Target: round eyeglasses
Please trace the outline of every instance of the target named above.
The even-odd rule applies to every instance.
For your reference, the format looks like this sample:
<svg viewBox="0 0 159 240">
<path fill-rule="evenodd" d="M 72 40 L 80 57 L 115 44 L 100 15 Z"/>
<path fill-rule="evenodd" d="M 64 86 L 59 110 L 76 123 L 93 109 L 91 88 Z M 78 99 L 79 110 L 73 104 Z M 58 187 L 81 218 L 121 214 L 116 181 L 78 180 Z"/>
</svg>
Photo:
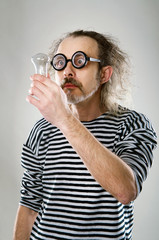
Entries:
<svg viewBox="0 0 159 240">
<path fill-rule="evenodd" d="M 96 62 L 100 62 L 100 60 L 95 58 L 89 57 L 83 52 L 82 51 L 78 51 L 73 54 L 71 59 L 67 59 L 65 55 L 61 53 L 56 54 L 53 58 L 51 62 L 51 64 L 55 70 L 60 71 L 64 69 L 67 65 L 68 62 L 70 61 L 75 68 L 80 69 L 84 67 L 87 63 L 89 61 Z"/>
</svg>

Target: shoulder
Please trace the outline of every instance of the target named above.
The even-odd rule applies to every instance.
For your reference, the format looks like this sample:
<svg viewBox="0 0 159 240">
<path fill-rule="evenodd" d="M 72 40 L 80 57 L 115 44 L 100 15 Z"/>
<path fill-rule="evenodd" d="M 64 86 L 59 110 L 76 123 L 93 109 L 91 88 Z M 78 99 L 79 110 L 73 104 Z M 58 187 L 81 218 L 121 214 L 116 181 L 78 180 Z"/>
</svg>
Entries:
<svg viewBox="0 0 159 240">
<path fill-rule="evenodd" d="M 122 121 L 123 123 L 127 125 L 134 126 L 134 128 L 152 128 L 152 126 L 151 122 L 148 117 L 144 114 L 136 111 L 135 110 L 131 110 L 126 108 L 120 107 L 116 117 Z"/>
<path fill-rule="evenodd" d="M 26 145 L 31 148 L 34 148 L 35 145 L 40 142 L 43 137 L 46 136 L 50 135 L 50 133 L 58 131 L 57 130 L 57 128 L 43 118 L 42 118 L 36 122 L 31 130 L 27 139 Z"/>
<path fill-rule="evenodd" d="M 124 128 L 128 131 L 128 130 L 131 131 L 137 129 L 150 129 L 154 131 L 152 124 L 148 117 L 144 114 L 136 111 L 134 110 L 128 109 L 120 106 L 117 113 L 107 112 L 103 114 L 103 115 L 94 121 L 96 125 L 97 124 L 102 125 L 103 123 L 103 127 L 108 128 L 112 128 L 117 130 L 115 131 L 117 131 Z M 91 123 L 92 125 L 92 122 Z"/>
<path fill-rule="evenodd" d="M 149 118 L 144 114 L 136 111 L 120 107 L 120 110 L 117 116 L 118 119 L 120 119 L 120 134 L 122 131 L 123 135 L 123 138 L 125 135 L 125 137 L 129 135 L 136 135 L 139 137 L 143 138 L 143 137 L 150 140 L 156 144 L 156 140 L 157 138 L 156 133 Z"/>
</svg>

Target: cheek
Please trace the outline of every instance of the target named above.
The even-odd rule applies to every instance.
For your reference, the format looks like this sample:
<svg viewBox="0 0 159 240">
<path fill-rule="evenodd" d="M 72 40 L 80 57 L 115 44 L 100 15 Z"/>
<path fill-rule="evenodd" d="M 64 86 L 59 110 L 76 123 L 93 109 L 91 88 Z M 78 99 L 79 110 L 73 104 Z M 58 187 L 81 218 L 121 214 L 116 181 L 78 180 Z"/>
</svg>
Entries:
<svg viewBox="0 0 159 240">
<path fill-rule="evenodd" d="M 89 73 L 85 78 L 85 80 L 83 84 L 89 89 L 91 89 L 95 87 L 99 84 L 100 81 L 98 72 L 94 71 L 92 71 L 91 73 L 90 71 L 90 75 Z"/>
</svg>

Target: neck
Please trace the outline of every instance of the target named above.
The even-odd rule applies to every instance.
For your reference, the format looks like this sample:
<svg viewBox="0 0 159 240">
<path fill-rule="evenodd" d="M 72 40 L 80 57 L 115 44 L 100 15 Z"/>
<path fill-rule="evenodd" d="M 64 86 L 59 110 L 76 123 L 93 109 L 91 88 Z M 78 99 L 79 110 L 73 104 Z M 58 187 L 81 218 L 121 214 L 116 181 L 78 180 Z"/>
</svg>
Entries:
<svg viewBox="0 0 159 240">
<path fill-rule="evenodd" d="M 101 115 L 108 110 L 103 106 L 101 106 L 100 101 L 97 101 L 97 99 L 88 99 L 84 102 L 82 102 L 75 105 L 71 105 L 71 110 L 74 116 L 77 118 L 81 121 L 90 121 L 94 119 L 95 119 Z"/>
</svg>

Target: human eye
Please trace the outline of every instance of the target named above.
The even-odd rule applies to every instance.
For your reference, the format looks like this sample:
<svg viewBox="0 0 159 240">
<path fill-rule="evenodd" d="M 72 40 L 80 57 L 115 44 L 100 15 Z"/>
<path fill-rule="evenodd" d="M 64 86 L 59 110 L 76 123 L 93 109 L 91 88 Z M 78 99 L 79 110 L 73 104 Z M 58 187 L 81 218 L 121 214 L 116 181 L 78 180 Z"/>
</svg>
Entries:
<svg viewBox="0 0 159 240">
<path fill-rule="evenodd" d="M 54 62 L 53 63 L 55 68 L 59 69 L 63 68 L 65 64 L 65 60 L 63 56 L 57 56 L 54 58 Z"/>
<path fill-rule="evenodd" d="M 76 55 L 76 57 L 74 59 L 74 64 L 78 67 L 82 66 L 83 64 L 84 66 L 85 60 L 84 56 L 79 54 L 80 55 Z"/>
</svg>

